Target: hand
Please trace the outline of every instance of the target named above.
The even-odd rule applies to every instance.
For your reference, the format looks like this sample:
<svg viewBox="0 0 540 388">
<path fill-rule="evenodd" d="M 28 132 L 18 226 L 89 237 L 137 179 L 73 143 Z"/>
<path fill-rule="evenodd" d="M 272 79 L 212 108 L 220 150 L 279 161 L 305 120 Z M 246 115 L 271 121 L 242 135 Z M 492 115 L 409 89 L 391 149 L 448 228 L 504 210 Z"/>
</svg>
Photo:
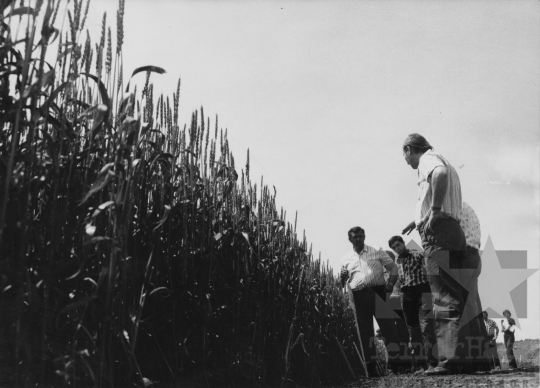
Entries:
<svg viewBox="0 0 540 388">
<path fill-rule="evenodd" d="M 439 210 L 434 210 L 432 209 L 430 213 L 429 219 L 427 221 L 424 227 L 425 227 L 425 230 L 429 230 L 429 231 L 433 232 L 433 227 L 435 223 L 438 219 L 442 217 L 441 211 Z"/>
<path fill-rule="evenodd" d="M 402 232 L 402 235 L 407 235 L 411 233 L 415 228 L 415 226 L 416 226 L 414 221 L 413 221 L 404 228 Z"/>
<path fill-rule="evenodd" d="M 345 267 L 341 268 L 340 277 L 341 275 L 341 282 L 343 288 L 345 285 L 345 283 L 349 276 L 348 271 Z"/>
</svg>

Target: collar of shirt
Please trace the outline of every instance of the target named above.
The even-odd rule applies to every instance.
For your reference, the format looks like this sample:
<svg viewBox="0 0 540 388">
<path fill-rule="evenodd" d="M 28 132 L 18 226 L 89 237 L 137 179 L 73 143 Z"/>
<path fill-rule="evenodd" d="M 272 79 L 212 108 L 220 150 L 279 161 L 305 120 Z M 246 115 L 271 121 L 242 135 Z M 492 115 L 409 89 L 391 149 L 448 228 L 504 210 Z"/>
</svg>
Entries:
<svg viewBox="0 0 540 388">
<path fill-rule="evenodd" d="M 363 249 L 359 252 L 357 252 L 353 247 L 353 253 L 359 256 L 364 253 L 367 253 L 367 247 L 364 243 L 364 245 Z"/>
<path fill-rule="evenodd" d="M 407 248 L 402 254 L 398 255 L 397 260 L 396 258 L 396 263 L 400 264 L 404 261 L 402 260 L 407 257 L 410 252 Z"/>
</svg>

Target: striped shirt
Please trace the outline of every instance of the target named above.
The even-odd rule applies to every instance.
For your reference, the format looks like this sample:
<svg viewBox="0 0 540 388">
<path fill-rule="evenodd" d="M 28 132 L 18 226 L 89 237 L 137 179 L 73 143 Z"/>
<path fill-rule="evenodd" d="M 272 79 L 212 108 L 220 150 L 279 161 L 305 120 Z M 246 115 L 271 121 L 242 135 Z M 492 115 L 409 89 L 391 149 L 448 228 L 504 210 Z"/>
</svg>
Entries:
<svg viewBox="0 0 540 388">
<path fill-rule="evenodd" d="M 484 321 L 486 328 L 487 333 L 489 338 L 494 337 L 496 337 L 496 333 L 498 336 L 498 332 L 499 330 L 497 324 L 492 320 L 488 318 L 487 321 Z"/>
<path fill-rule="evenodd" d="M 384 250 L 380 249 L 379 250 L 364 244 L 364 248 L 360 254 L 354 251 L 350 252 L 341 259 L 341 267 L 346 269 L 349 275 L 348 282 L 351 289 L 357 291 L 369 287 L 385 285 L 384 268 L 388 269 L 391 275 L 398 275 L 398 271 L 392 259 L 388 256 Z"/>
<path fill-rule="evenodd" d="M 406 292 L 407 288 L 423 284 L 428 283 L 428 279 L 425 267 L 423 263 L 424 256 L 422 252 L 407 250 L 399 256 L 396 261 L 398 268 L 402 291 Z"/>
<path fill-rule="evenodd" d="M 420 157 L 418 168 L 418 198 L 416 208 L 415 219 L 416 225 L 419 225 L 429 217 L 433 195 L 431 183 L 432 175 L 433 171 L 439 166 L 447 168 L 448 184 L 446 193 L 443 202 L 441 212 L 459 221 L 462 213 L 462 201 L 460 181 L 457 172 L 443 156 L 431 150 L 429 150 Z"/>
<path fill-rule="evenodd" d="M 481 242 L 481 236 L 480 223 L 478 218 L 472 207 L 465 202 L 462 202 L 462 212 L 460 221 L 460 225 L 464 233 L 466 240 L 466 245 L 473 248 L 479 250 Z"/>
</svg>

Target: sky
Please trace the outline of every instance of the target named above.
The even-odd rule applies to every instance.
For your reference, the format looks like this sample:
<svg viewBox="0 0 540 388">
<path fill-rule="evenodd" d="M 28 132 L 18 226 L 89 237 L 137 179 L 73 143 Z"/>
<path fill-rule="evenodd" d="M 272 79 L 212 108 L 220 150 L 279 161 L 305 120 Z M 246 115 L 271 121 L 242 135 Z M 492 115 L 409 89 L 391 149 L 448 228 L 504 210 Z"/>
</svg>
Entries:
<svg viewBox="0 0 540 388">
<path fill-rule="evenodd" d="M 400 149 L 408 133 L 420 132 L 459 172 L 464 200 L 473 207 L 481 222 L 483 251 L 489 245 L 479 286 L 480 295 L 494 311 L 515 310 L 508 299 L 489 300 L 508 282 L 509 271 L 498 267 L 496 250 L 526 251 L 528 268 L 539 268 L 540 222 L 540 139 L 539 122 L 540 40 L 539 1 L 495 1 L 157 1 L 127 0 L 125 12 L 124 75 L 145 64 L 166 68 L 167 74 L 151 76 L 156 92 L 172 96 L 181 77 L 180 123 L 189 123 L 193 111 L 203 106 L 213 128 L 215 115 L 219 116 L 219 128 L 228 129 L 229 143 L 239 170 L 244 164 L 249 147 L 251 181 L 276 186 L 278 207 L 284 208 L 291 223 L 297 210 L 300 235 L 304 230 L 314 252 L 336 269 L 342 257 L 351 247 L 346 234 L 349 228 L 360 224 L 366 231 L 366 244 L 387 249 L 388 238 L 399 233 L 413 218 L 417 194 L 416 173 L 405 162 Z M 538 294 L 540 280 L 538 271 L 528 279 L 527 319 L 520 316 L 518 338 L 540 338 Z M 105 10 L 114 32 L 117 5 L 114 1 L 92 0 L 87 24 L 94 42 L 99 38 L 102 16 Z M 407 238 L 420 242 L 417 231 Z"/>
</svg>

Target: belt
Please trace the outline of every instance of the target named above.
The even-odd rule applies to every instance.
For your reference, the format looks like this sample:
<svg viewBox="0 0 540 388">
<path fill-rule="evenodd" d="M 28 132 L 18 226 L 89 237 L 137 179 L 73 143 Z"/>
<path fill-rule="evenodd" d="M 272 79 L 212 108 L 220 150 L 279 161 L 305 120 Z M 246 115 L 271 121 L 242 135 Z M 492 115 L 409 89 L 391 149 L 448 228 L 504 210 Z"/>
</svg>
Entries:
<svg viewBox="0 0 540 388">
<path fill-rule="evenodd" d="M 423 288 L 427 286 L 429 286 L 429 282 L 424 282 L 419 284 L 411 286 L 402 286 L 401 289 L 402 292 L 412 292 Z"/>
<path fill-rule="evenodd" d="M 369 289 L 369 288 L 384 287 L 385 285 L 386 284 L 382 284 L 380 285 L 374 285 L 368 286 L 358 289 L 354 289 L 351 291 L 356 292 L 357 292 Z"/>
</svg>

